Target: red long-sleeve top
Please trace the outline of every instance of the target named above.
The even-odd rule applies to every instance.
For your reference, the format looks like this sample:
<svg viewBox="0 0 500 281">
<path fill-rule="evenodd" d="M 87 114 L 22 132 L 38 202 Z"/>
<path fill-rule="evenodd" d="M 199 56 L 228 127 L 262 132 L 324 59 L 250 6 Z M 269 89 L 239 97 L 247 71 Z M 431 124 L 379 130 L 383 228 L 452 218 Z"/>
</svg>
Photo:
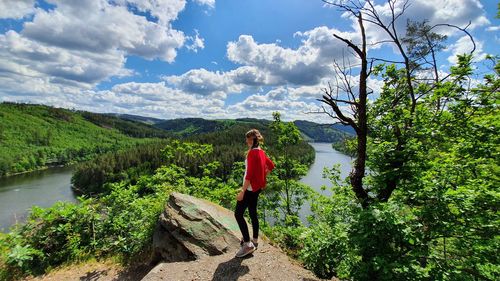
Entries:
<svg viewBox="0 0 500 281">
<path fill-rule="evenodd" d="M 267 156 L 263 149 L 252 149 L 248 152 L 247 159 L 247 167 L 245 179 L 250 181 L 250 183 L 253 193 L 261 189 L 265 188 L 266 184 L 266 170 L 270 171 L 274 169 L 275 165 Z"/>
</svg>

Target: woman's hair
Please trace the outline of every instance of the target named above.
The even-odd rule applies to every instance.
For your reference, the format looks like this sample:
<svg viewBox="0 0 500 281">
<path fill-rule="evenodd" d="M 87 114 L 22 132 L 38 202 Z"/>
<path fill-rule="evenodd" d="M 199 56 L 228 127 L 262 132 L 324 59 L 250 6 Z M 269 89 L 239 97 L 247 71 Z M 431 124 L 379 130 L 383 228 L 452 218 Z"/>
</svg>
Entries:
<svg viewBox="0 0 500 281">
<path fill-rule="evenodd" d="M 264 139 L 260 132 L 256 129 L 252 129 L 246 133 L 246 138 L 252 138 L 253 140 L 252 148 L 256 148 L 261 144 L 263 143 Z"/>
</svg>

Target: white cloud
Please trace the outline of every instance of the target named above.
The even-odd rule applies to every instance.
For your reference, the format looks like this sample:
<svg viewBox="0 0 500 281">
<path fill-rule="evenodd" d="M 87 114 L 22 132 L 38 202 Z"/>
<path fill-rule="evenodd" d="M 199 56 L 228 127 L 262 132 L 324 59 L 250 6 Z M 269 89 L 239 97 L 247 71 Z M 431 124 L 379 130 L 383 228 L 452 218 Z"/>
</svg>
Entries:
<svg viewBox="0 0 500 281">
<path fill-rule="evenodd" d="M 10 18 L 15 19 L 21 19 L 26 16 L 35 13 L 35 0 L 2 0 L 0 3 L 0 19 Z"/>
<path fill-rule="evenodd" d="M 46 0 L 54 7 L 49 9 L 34 8 L 34 1 L 1 2 L 0 7 L 5 4 L 10 9 L 0 9 L 3 17 L 15 18 L 33 12 L 32 18 L 24 23 L 21 32 L 10 30 L 0 36 L 0 76 L 10 77 L 10 81 L 23 81 L 36 78 L 51 83 L 91 89 L 101 82 L 113 77 L 132 75 L 133 71 L 125 68 L 126 56 L 135 55 L 148 59 L 159 59 L 170 63 L 174 61 L 177 55 L 177 50 L 185 45 L 186 41 L 192 42 L 187 47 L 195 51 L 204 48 L 204 43 L 197 31 L 194 37 L 186 37 L 183 32 L 172 28 L 171 23 L 185 7 L 186 0 Z M 9 12 L 15 8 L 20 13 Z"/>
<path fill-rule="evenodd" d="M 322 90 L 320 89 L 324 88 L 327 83 L 327 81 L 324 82 L 326 83 L 320 83 L 319 85 L 309 86 L 292 87 L 288 87 L 289 95 L 290 93 L 290 98 L 294 100 L 303 99 L 316 99 L 321 98 Z"/>
<path fill-rule="evenodd" d="M 448 47 L 448 51 L 451 51 L 452 54 L 448 57 L 448 61 L 453 64 L 457 63 L 457 55 L 469 54 L 473 48 L 473 44 L 468 36 L 462 36 L 455 43 Z M 483 41 L 475 41 L 476 49 L 474 53 L 474 57 L 476 61 L 483 60 L 486 56 L 483 50 Z"/>
<path fill-rule="evenodd" d="M 24 93 L 18 92 L 19 88 L 15 85 L 4 85 L 8 87 L 15 87 L 16 91 L 10 91 L 0 96 L 0 101 L 33 102 L 61 107 L 74 108 L 96 112 L 112 112 L 145 115 L 166 119 L 188 117 L 196 117 L 202 115 L 208 118 L 215 118 L 224 116 L 224 97 L 213 95 L 203 97 L 168 87 L 164 82 L 152 83 L 137 83 L 133 82 L 115 85 L 112 89 L 103 91 L 87 90 L 83 91 L 77 88 L 65 87 L 43 82 L 40 78 L 39 81 L 30 80 L 27 85 L 21 85 L 28 91 Z M 28 89 L 38 83 L 38 89 Z M 4 83 L 7 79 L 0 77 L 0 82 Z"/>
<path fill-rule="evenodd" d="M 227 75 L 232 79 L 233 83 L 251 86 L 275 85 L 279 85 L 282 81 L 281 77 L 273 76 L 270 72 L 262 70 L 255 66 L 242 66 L 228 72 Z"/>
<path fill-rule="evenodd" d="M 455 25 L 462 28 L 466 26 L 471 22 L 468 30 L 472 30 L 489 24 L 489 23 L 482 5 L 479 0 L 451 0 L 439 1 L 415 0 L 410 2 L 405 12 L 401 17 L 397 19 L 395 26 L 399 37 L 405 37 L 407 20 L 418 21 L 422 21 L 427 20 L 429 25 L 441 24 L 444 23 Z M 368 41 L 369 45 L 389 38 L 385 32 L 378 27 L 366 21 L 365 26 Z M 388 25 L 391 18 L 390 6 L 385 0 L 382 4 L 374 5 L 377 12 L 383 22 Z M 462 35 L 458 29 L 447 27 L 439 27 L 433 31 L 449 36 L 458 35 Z M 395 14 L 401 11 L 405 1 L 395 1 Z M 354 30 L 359 30 L 358 24 L 356 19 L 352 18 L 352 26 Z M 343 17 L 350 17 L 349 13 L 345 13 Z M 375 45 L 370 48 L 377 48 L 382 45 Z M 365 19 L 370 18 L 365 15 Z"/>
<path fill-rule="evenodd" d="M 500 30 L 500 26 L 490 26 L 486 28 L 486 31 L 491 31 L 489 32 L 494 31 L 498 31 Z"/>
<path fill-rule="evenodd" d="M 348 58 L 353 56 L 345 50 L 345 44 L 333 37 L 333 33 L 340 34 L 348 38 L 354 38 L 354 34 L 339 31 L 322 26 L 305 32 L 298 32 L 294 35 L 304 38 L 301 45 L 296 49 L 283 48 L 275 43 L 267 44 L 259 44 L 249 35 L 241 35 L 236 42 L 229 42 L 227 46 L 227 56 L 232 61 L 249 67 L 253 67 L 260 72 L 264 73 L 267 78 L 267 83 L 280 84 L 284 84 L 289 83 L 295 85 L 314 85 L 320 82 L 322 78 L 332 74 L 332 62 L 336 59 L 340 59 L 343 55 Z"/>
<path fill-rule="evenodd" d="M 199 38 L 199 34 L 198 30 L 195 30 L 195 35 L 194 37 L 190 36 L 187 36 L 186 39 L 192 43 L 186 46 L 187 48 L 188 49 L 196 53 L 197 53 L 198 49 L 204 49 L 204 39 L 200 37 Z"/>
<path fill-rule="evenodd" d="M 277 111 L 283 113 L 283 120 L 307 120 L 322 123 L 332 123 L 333 121 L 325 114 L 315 114 L 321 109 L 318 103 L 295 100 L 291 99 L 287 89 L 283 87 L 278 87 L 263 94 L 255 94 L 248 97 L 243 101 L 227 107 L 226 113 L 229 118 L 239 118 L 243 117 L 272 119 L 272 112 Z"/>
<path fill-rule="evenodd" d="M 188 92 L 201 95 L 205 95 L 217 93 L 220 94 L 226 94 L 239 93 L 247 87 L 258 87 L 266 85 L 279 85 L 280 82 L 277 77 L 273 77 L 267 72 L 262 71 L 256 67 L 252 66 L 242 66 L 230 71 L 224 72 L 217 71 L 215 72 L 209 71 L 203 68 L 201 69 L 193 69 L 181 75 L 162 76 L 161 79 L 166 81 L 171 85 Z"/>
<path fill-rule="evenodd" d="M 160 18 L 158 23 L 150 21 L 145 17 L 134 14 L 125 6 L 113 5 L 103 0 L 67 1 L 53 1 L 57 7 L 53 10 L 46 11 L 42 9 L 38 9 L 34 16 L 33 21 L 25 23 L 22 35 L 37 42 L 66 49 L 81 50 L 96 53 L 100 53 L 115 50 L 123 50 L 130 54 L 141 56 L 150 59 L 158 58 L 168 62 L 173 62 L 176 56 L 176 50 L 184 45 L 185 37 L 183 32 L 171 28 L 169 21 L 174 20 L 184 5 L 173 5 L 173 3 L 181 3 L 185 1 L 177 0 L 166 1 L 176 8 L 163 9 L 157 8 L 161 11 L 166 10 L 164 14 L 156 13 Z M 137 4 L 142 2 L 137 0 Z"/>
<path fill-rule="evenodd" d="M 345 44 L 333 37 L 333 33 L 338 34 L 346 38 L 356 40 L 356 35 L 352 33 L 342 32 L 322 26 L 308 31 L 295 33 L 294 36 L 302 38 L 301 44 L 297 49 L 283 48 L 275 43 L 269 44 L 260 44 L 254 41 L 253 37 L 248 35 L 241 35 L 236 42 L 229 42 L 227 46 L 227 55 L 230 60 L 244 65 L 226 72 L 212 72 L 205 69 L 197 69 L 191 70 L 181 75 L 173 75 L 161 78 L 173 86 L 187 92 L 203 95 L 218 93 L 228 94 L 241 92 L 245 89 L 253 89 L 263 86 L 279 86 L 287 85 L 290 90 L 290 99 L 297 100 L 304 97 L 310 99 L 318 95 L 320 91 L 335 74 L 332 67 L 334 60 L 349 59 L 353 64 L 355 60 L 351 53 L 345 51 Z M 278 95 L 273 99 L 278 99 Z"/>
<path fill-rule="evenodd" d="M 193 69 L 179 76 L 174 75 L 163 77 L 163 80 L 167 81 L 170 84 L 182 90 L 190 93 L 202 95 L 204 96 L 212 94 L 221 94 L 225 95 L 232 92 L 241 92 L 242 87 L 234 83 L 230 76 L 226 73 L 216 72 L 212 72 L 205 69 Z"/>
<path fill-rule="evenodd" d="M 185 0 L 114 0 L 114 2 L 123 6 L 126 6 L 127 4 L 136 8 L 140 11 L 150 13 L 153 17 L 157 18 L 160 25 L 167 26 L 169 25 L 171 21 L 175 20 L 180 12 L 185 8 L 186 2 Z M 60 1 L 67 1 L 65 0 L 57 0 Z M 79 0 L 72 0 L 77 1 Z"/>
<path fill-rule="evenodd" d="M 123 68 L 125 60 L 123 52 L 117 50 L 113 50 L 106 53 L 98 54 L 86 52 L 83 56 L 81 52 L 53 46 L 49 46 L 32 41 L 13 31 L 8 31 L 6 34 L 0 35 L 0 76 L 26 76 L 25 79 L 36 78 L 46 79 L 54 83 L 77 84 L 84 88 L 90 87 L 111 76 L 123 76 L 130 75 L 131 71 Z"/>
<path fill-rule="evenodd" d="M 215 6 L 215 0 L 193 0 L 197 3 L 201 5 L 205 5 L 211 8 L 214 8 Z"/>
</svg>

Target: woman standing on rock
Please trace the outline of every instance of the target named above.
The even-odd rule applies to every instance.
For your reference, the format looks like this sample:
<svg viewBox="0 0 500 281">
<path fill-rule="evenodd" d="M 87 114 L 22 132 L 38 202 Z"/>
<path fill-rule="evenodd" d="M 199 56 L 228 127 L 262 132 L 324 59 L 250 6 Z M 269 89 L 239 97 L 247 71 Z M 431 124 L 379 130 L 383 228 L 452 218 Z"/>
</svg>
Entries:
<svg viewBox="0 0 500 281">
<path fill-rule="evenodd" d="M 257 129 L 252 129 L 246 133 L 246 142 L 249 149 L 245 161 L 245 173 L 243 185 L 236 198 L 237 202 L 235 213 L 235 217 L 237 221 L 243 237 L 240 249 L 235 257 L 243 257 L 253 252 L 256 248 L 258 244 L 258 240 L 259 224 L 257 214 L 257 201 L 261 190 L 265 188 L 266 184 L 266 176 L 274 167 L 274 163 L 269 159 L 264 151 L 259 146 L 263 141 L 263 137 Z M 248 228 L 243 216 L 246 209 L 248 207 L 253 230 L 253 238 L 251 242 L 250 239 Z"/>
</svg>

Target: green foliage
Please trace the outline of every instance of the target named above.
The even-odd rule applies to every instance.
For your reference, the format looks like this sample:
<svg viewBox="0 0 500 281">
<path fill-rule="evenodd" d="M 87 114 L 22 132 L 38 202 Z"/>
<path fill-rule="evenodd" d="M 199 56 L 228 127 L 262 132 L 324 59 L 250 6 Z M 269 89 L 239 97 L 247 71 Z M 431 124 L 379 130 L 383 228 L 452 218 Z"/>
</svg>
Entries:
<svg viewBox="0 0 500 281">
<path fill-rule="evenodd" d="M 305 135 L 304 138 L 308 138 L 316 142 L 322 142 L 339 143 L 353 136 L 353 134 L 349 132 L 341 130 L 333 125 L 323 124 L 318 124 L 313 122 L 298 120 L 293 122 L 303 135 Z"/>
<path fill-rule="evenodd" d="M 35 170 L 48 166 L 70 164 L 75 162 L 88 160 L 96 155 L 133 146 L 150 141 L 146 139 L 134 139 L 127 135 L 140 136 L 163 136 L 161 130 L 151 128 L 125 121 L 119 124 L 119 128 L 115 130 L 114 125 L 118 125 L 118 122 L 101 127 L 87 121 L 83 116 L 92 115 L 96 120 L 101 115 L 82 112 L 74 112 L 69 110 L 39 105 L 0 103 L 0 176 Z M 126 136 L 120 130 L 128 126 Z M 143 134 L 141 130 L 145 130 L 148 132 Z M 102 118 L 110 118 L 102 115 Z M 161 132 L 157 134 L 151 132 Z"/>
<path fill-rule="evenodd" d="M 179 119 L 167 120 L 156 123 L 154 126 L 162 129 L 172 133 L 180 137 L 188 137 L 194 135 L 208 133 L 220 130 L 228 129 L 228 124 L 222 121 L 212 120 L 207 120 L 200 118 L 185 118 L 183 119 Z"/>
<path fill-rule="evenodd" d="M 87 112 L 79 112 L 85 119 L 101 127 L 106 128 L 113 128 L 128 136 L 138 138 L 164 138 L 173 137 L 173 135 L 159 128 L 137 121 L 130 120 L 128 119 L 124 119 L 110 115 Z"/>
<path fill-rule="evenodd" d="M 73 188 L 77 193 L 90 196 L 94 196 L 102 193 L 106 194 L 110 192 L 110 186 L 105 184 L 113 182 L 125 181 L 135 184 L 141 175 L 151 174 L 162 165 L 169 162 L 163 157 L 161 151 L 166 145 L 170 143 L 170 140 L 162 140 L 160 141 L 152 141 L 124 150 L 106 153 L 96 157 L 93 159 L 76 165 L 72 178 L 72 182 Z"/>
<path fill-rule="evenodd" d="M 349 241 L 347 229 L 341 227 L 346 225 L 336 224 L 332 226 L 325 223 L 320 223 L 309 228 L 300 236 L 298 241 L 303 241 L 303 245 L 300 251 L 300 258 L 306 267 L 312 271 L 318 276 L 322 278 L 330 278 L 334 276 L 341 278 L 349 278 L 351 269 L 356 260 L 352 250 L 349 246 Z"/>
<path fill-rule="evenodd" d="M 273 242 L 278 244 L 287 254 L 295 258 L 298 258 L 298 251 L 303 247 L 301 237 L 306 230 L 307 232 L 307 228 L 303 226 L 296 226 L 299 225 L 295 222 L 287 222 L 281 225 L 267 226 L 269 225 L 263 226 L 263 230 Z M 293 219 L 299 220 L 299 217 L 288 216 L 287 219 Z"/>
<path fill-rule="evenodd" d="M 218 166 L 217 162 L 206 163 L 202 168 L 203 175 L 192 175 L 184 168 L 177 165 L 183 160 L 161 166 L 151 175 L 140 176 L 134 184 L 125 180 L 107 183 L 108 193 L 96 198 L 80 198 L 79 204 L 67 203 L 57 203 L 50 208 L 44 209 L 34 207 L 26 223 L 15 227 L 10 233 L 0 236 L 0 249 L 4 250 L 0 256 L 1 273 L 10 278 L 27 274 L 40 274 L 55 266 L 74 261 L 112 256 L 118 256 L 126 261 L 149 249 L 151 245 L 153 232 L 159 215 L 163 210 L 165 201 L 173 190 L 213 201 L 223 206 L 233 208 L 234 200 L 238 187 L 222 181 L 213 175 Z M 177 160 L 191 157 L 204 157 L 212 152 L 212 147 L 208 145 L 175 142 L 163 149 L 163 155 L 177 155 Z"/>
<path fill-rule="evenodd" d="M 428 70 L 435 66 L 435 54 L 445 48 L 444 41 L 446 40 L 447 36 L 432 32 L 432 27 L 428 25 L 428 21 L 416 22 L 408 20 L 407 24 L 406 35 L 402 40 L 402 43 L 405 44 L 410 60 L 413 65 L 412 67 L 422 70 Z M 431 62 L 425 58 L 429 55 L 431 55 Z"/>
<path fill-rule="evenodd" d="M 500 219 L 498 213 L 500 177 L 499 122 L 500 81 L 499 64 L 495 57 L 488 57 L 494 64 L 492 73 L 486 74 L 482 83 L 471 89 L 472 69 L 470 55 L 459 56 L 457 65 L 451 69 L 451 77 L 434 85 L 418 84 L 415 89 L 420 98 L 413 114 L 405 80 L 405 72 L 391 65 L 386 67 L 383 76 L 385 84 L 381 96 L 369 107 L 368 167 L 370 171 L 365 180 L 364 185 L 370 197 L 370 203 L 363 209 L 348 182 L 340 179 L 338 171 L 332 170 L 325 174 L 332 182 L 332 197 L 313 194 L 310 227 L 296 236 L 288 228 L 274 228 L 278 233 L 270 234 L 282 245 L 293 247 L 305 266 L 324 278 L 337 277 L 356 280 L 497 280 L 500 275 L 499 247 Z M 396 188 L 386 197 L 379 196 L 391 183 Z"/>
<path fill-rule="evenodd" d="M 276 167 L 272 176 L 269 176 L 267 189 L 269 190 L 261 201 L 263 201 L 264 208 L 272 212 L 268 214 L 273 216 L 277 223 L 283 223 L 287 225 L 300 225 L 300 220 L 292 218 L 298 217 L 298 212 L 305 200 L 307 199 L 311 188 L 297 181 L 307 173 L 307 166 L 292 157 L 292 149 L 302 141 L 300 132 L 293 122 L 285 123 L 281 121 L 280 113 L 276 112 L 273 115 L 274 121 L 269 125 L 276 138 L 276 142 L 275 146 L 279 156 L 274 159 Z"/>
<path fill-rule="evenodd" d="M 279 153 L 276 144 L 276 134 L 267 127 L 253 120 L 242 119 L 237 119 L 234 124 L 230 125 L 226 130 L 191 136 L 185 140 L 187 141 L 213 145 L 213 153 L 206 156 L 208 162 L 219 161 L 222 165 L 216 170 L 216 175 L 226 182 L 233 171 L 233 163 L 238 162 L 243 162 L 245 158 L 246 145 L 245 142 L 245 135 L 248 130 L 252 128 L 258 129 L 265 136 L 265 146 L 266 152 L 270 155 L 278 155 Z M 289 149 L 290 157 L 298 161 L 302 164 L 309 165 L 314 161 L 314 150 L 311 146 L 304 142 L 300 142 Z"/>
<path fill-rule="evenodd" d="M 300 237 L 302 246 L 299 251 L 299 256 L 305 266 L 311 270 L 317 275 L 323 278 L 330 278 L 334 276 L 341 278 L 349 278 L 352 274 L 353 269 L 358 266 L 360 258 L 357 249 L 351 240 L 350 236 L 352 227 L 356 220 L 356 215 L 361 209 L 349 185 L 345 181 L 340 178 L 340 166 L 336 165 L 330 169 L 325 168 L 323 176 L 331 181 L 332 185 L 330 189 L 333 195 L 329 197 L 316 193 L 312 193 L 311 206 L 311 210 L 314 214 L 308 218 L 310 226 Z"/>
<path fill-rule="evenodd" d="M 357 155 L 357 150 L 356 152 L 357 144 L 357 139 L 353 137 L 348 137 L 339 142 L 332 143 L 332 147 L 333 149 L 343 153 L 352 157 L 356 157 Z"/>
</svg>

